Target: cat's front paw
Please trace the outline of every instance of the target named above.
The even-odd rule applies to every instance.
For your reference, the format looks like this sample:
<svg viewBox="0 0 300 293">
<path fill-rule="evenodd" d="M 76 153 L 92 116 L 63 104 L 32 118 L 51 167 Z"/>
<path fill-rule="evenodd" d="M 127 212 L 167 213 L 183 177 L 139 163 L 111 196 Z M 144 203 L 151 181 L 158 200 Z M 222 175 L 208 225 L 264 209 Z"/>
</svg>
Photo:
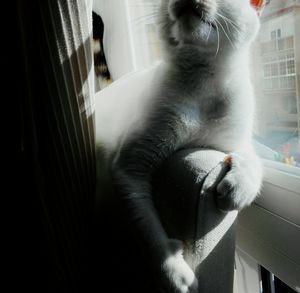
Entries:
<svg viewBox="0 0 300 293">
<path fill-rule="evenodd" d="M 177 251 L 170 255 L 163 263 L 162 268 L 164 274 L 165 282 L 165 287 L 167 290 L 167 292 L 186 293 L 193 293 L 197 292 L 198 284 L 197 280 L 193 271 L 186 262 L 183 257 L 183 253 L 182 249 L 178 247 Z M 171 240 L 175 243 L 179 244 L 180 242 L 176 240 Z"/>
<path fill-rule="evenodd" d="M 217 204 L 219 208 L 224 211 L 239 210 L 251 204 L 252 202 L 258 194 L 260 190 L 262 178 L 262 167 L 260 162 L 258 158 L 254 155 L 250 155 L 237 153 L 234 153 L 227 156 L 224 163 L 228 165 L 230 169 L 224 177 L 217 186 L 217 190 L 218 194 L 217 199 Z"/>
</svg>

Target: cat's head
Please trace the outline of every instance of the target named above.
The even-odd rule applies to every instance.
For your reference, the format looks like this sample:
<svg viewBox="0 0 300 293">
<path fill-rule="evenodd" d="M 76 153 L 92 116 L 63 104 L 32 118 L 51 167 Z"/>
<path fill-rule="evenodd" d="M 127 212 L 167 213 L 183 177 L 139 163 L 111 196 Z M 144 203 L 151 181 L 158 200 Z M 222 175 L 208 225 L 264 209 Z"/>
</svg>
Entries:
<svg viewBox="0 0 300 293">
<path fill-rule="evenodd" d="M 190 46 L 196 47 L 200 50 L 211 55 L 224 54 L 237 50 L 250 44 L 257 34 L 259 27 L 258 11 L 254 4 L 253 0 L 161 0 L 160 21 L 161 19 L 161 33 L 162 39 L 167 49 L 167 54 L 174 52 L 179 48 Z"/>
</svg>

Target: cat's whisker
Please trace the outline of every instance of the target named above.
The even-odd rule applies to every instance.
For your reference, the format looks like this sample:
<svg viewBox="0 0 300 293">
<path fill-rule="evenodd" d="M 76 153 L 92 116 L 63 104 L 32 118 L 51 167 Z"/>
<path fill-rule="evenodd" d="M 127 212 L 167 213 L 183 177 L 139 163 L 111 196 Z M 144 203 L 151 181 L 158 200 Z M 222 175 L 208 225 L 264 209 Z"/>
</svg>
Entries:
<svg viewBox="0 0 300 293">
<path fill-rule="evenodd" d="M 227 20 L 228 21 L 237 28 L 239 28 L 238 24 L 231 19 L 221 14 L 216 12 L 216 15 L 220 16 L 222 18 Z"/>
<path fill-rule="evenodd" d="M 207 36 L 206 41 L 207 43 L 208 41 L 212 27 L 211 23 L 210 26 Z M 204 17 L 203 11 L 201 11 L 201 18 L 199 19 L 203 20 L 203 15 Z"/>
<path fill-rule="evenodd" d="M 149 13 L 139 17 L 133 19 L 132 22 L 134 23 L 142 21 L 149 18 L 157 16 L 157 17 L 159 16 L 158 11 L 156 12 Z"/>
<path fill-rule="evenodd" d="M 150 16 L 158 16 L 158 13 L 157 12 L 153 12 L 151 13 L 150 13 L 137 17 L 132 20 L 134 23 L 134 21 L 138 21 L 142 19 L 146 18 Z"/>
<path fill-rule="evenodd" d="M 159 8 L 160 5 L 158 4 L 147 4 L 147 7 L 155 7 Z"/>
<path fill-rule="evenodd" d="M 235 25 L 232 23 L 229 22 L 231 21 L 227 20 L 228 23 L 232 25 L 230 26 L 235 29 L 235 31 L 239 34 L 241 34 L 241 30 Z M 223 20 L 226 21 L 225 19 Z"/>
<path fill-rule="evenodd" d="M 215 25 L 217 32 L 217 47 L 215 55 L 216 57 L 219 51 L 220 39 L 218 24 L 214 19 L 213 22 Z"/>
<path fill-rule="evenodd" d="M 222 24 L 221 25 L 221 21 L 220 23 L 216 18 L 215 20 L 220 26 L 228 40 L 233 48 L 235 49 L 235 47 L 231 40 L 229 36 L 226 32 Z"/>
<path fill-rule="evenodd" d="M 242 34 L 241 30 L 237 28 L 233 25 L 230 23 L 229 23 L 231 26 L 239 36 L 240 35 Z M 224 19 L 223 19 L 226 24 L 228 22 Z M 228 31 L 230 31 L 229 29 Z"/>
<path fill-rule="evenodd" d="M 157 15 L 150 15 L 148 16 L 147 16 L 139 20 L 135 20 L 132 22 L 136 25 L 140 25 L 138 24 L 144 23 L 152 19 L 158 18 L 157 17 Z"/>
<path fill-rule="evenodd" d="M 220 14 L 220 16 L 224 22 L 226 26 L 228 33 L 231 33 L 231 30 L 230 30 L 228 22 L 227 23 L 226 19 L 224 19 Z"/>
<path fill-rule="evenodd" d="M 160 11 L 158 10 L 152 10 L 154 11 L 149 11 L 148 13 L 141 15 L 135 18 L 136 19 L 143 18 L 143 17 L 155 14 L 159 15 Z"/>
<path fill-rule="evenodd" d="M 227 22 L 228 23 L 235 29 L 238 34 L 241 34 L 241 31 L 236 23 L 230 19 L 221 14 L 217 13 L 215 14 L 217 15 L 223 19 L 227 26 Z"/>
<path fill-rule="evenodd" d="M 210 26 L 208 34 L 206 40 L 206 42 L 208 42 L 212 28 L 212 24 L 210 22 Z"/>
<path fill-rule="evenodd" d="M 217 15 L 225 21 L 223 22 L 227 22 L 228 23 L 233 27 L 238 30 L 239 30 L 239 28 L 238 24 L 234 22 L 234 21 L 227 17 L 219 13 L 216 13 L 216 15 Z"/>
</svg>

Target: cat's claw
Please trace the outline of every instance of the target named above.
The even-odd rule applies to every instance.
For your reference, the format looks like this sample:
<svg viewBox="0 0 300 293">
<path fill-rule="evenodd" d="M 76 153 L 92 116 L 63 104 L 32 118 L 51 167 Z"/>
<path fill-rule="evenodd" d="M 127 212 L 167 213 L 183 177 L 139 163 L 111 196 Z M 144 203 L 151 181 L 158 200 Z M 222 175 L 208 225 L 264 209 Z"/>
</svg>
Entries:
<svg viewBox="0 0 300 293">
<path fill-rule="evenodd" d="M 261 165 L 259 161 L 256 157 L 252 155 L 248 156 L 243 154 L 234 153 L 227 156 L 224 162 L 229 165 L 230 170 L 219 183 L 217 186 L 217 190 L 218 194 L 217 199 L 217 204 L 219 208 L 224 211 L 236 210 L 240 210 L 245 207 L 251 204 L 259 192 L 261 184 L 262 176 L 262 170 Z"/>
<path fill-rule="evenodd" d="M 194 273 L 186 262 L 183 257 L 183 252 L 181 248 L 166 259 L 163 264 L 162 268 L 165 276 L 167 280 L 165 281 L 167 282 L 166 286 L 171 292 L 182 293 L 197 293 L 198 283 Z"/>
</svg>

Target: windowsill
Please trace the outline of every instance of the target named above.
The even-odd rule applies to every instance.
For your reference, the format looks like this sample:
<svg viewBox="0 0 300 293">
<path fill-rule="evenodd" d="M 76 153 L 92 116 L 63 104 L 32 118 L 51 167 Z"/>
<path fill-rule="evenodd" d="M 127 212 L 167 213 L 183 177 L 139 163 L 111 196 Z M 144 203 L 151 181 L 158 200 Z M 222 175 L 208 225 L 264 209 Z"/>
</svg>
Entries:
<svg viewBox="0 0 300 293">
<path fill-rule="evenodd" d="M 279 162 L 268 160 L 263 159 L 263 163 L 266 168 L 274 169 L 287 174 L 290 175 L 298 177 L 298 180 L 300 180 L 300 168 L 284 164 Z M 300 186 L 299 184 L 298 189 L 299 191 Z"/>
<path fill-rule="evenodd" d="M 264 166 L 264 179 L 261 194 L 256 200 L 255 204 L 291 222 L 300 226 L 300 176 L 294 175 L 299 173 L 300 169 L 279 163 L 266 160 L 263 160 Z"/>
</svg>

